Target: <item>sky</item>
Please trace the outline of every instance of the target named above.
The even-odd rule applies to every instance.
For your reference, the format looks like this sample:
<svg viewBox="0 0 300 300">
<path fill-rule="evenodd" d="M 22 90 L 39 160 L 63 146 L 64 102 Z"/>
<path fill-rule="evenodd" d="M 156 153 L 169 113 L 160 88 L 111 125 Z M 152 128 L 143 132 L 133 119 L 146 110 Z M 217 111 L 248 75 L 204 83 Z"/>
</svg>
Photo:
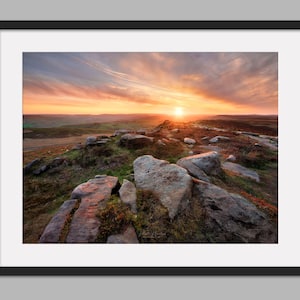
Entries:
<svg viewBox="0 0 300 300">
<path fill-rule="evenodd" d="M 167 114 L 278 114 L 278 54 L 274 52 L 213 52 L 209 53 L 201 52 L 100 52 L 96 53 L 60 52 L 45 53 L 25 52 L 23 56 L 23 114 L 97 114 L 144 113 Z"/>
</svg>

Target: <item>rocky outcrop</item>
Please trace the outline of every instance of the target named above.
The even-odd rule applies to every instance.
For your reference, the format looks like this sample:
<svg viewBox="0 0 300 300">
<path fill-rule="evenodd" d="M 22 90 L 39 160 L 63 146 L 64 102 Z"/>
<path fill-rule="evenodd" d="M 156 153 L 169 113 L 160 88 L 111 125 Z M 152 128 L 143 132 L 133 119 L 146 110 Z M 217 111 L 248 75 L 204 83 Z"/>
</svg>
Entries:
<svg viewBox="0 0 300 300">
<path fill-rule="evenodd" d="M 236 161 L 236 157 L 235 156 L 231 154 L 232 155 L 230 155 L 224 160 L 231 162 L 232 162 Z"/>
<path fill-rule="evenodd" d="M 185 139 L 184 137 L 184 143 L 191 145 L 194 145 L 196 142 L 197 141 L 191 138 L 186 137 Z"/>
<path fill-rule="evenodd" d="M 122 146 L 131 149 L 137 149 L 142 148 L 148 146 L 152 144 L 154 139 L 151 137 L 146 136 L 144 135 L 132 134 L 128 133 L 123 135 L 120 140 L 120 146 Z"/>
<path fill-rule="evenodd" d="M 185 157 L 177 161 L 177 165 L 178 165 L 186 169 L 192 176 L 205 181 L 209 181 L 209 179 L 207 175 L 218 175 L 222 173 L 222 172 L 219 155 L 217 152 L 213 151 L 205 153 L 204 153 L 191 156 Z"/>
<path fill-rule="evenodd" d="M 135 213 L 137 212 L 136 204 L 137 196 L 136 192 L 137 193 L 135 185 L 131 182 L 125 179 L 124 179 L 123 183 L 119 191 L 120 199 L 121 201 L 130 206 L 132 212 Z"/>
<path fill-rule="evenodd" d="M 229 137 L 221 136 L 216 136 L 212 138 L 208 141 L 211 143 L 215 143 L 221 141 L 229 141 L 230 139 Z"/>
<path fill-rule="evenodd" d="M 251 170 L 239 164 L 230 162 L 225 162 L 221 165 L 223 169 L 231 172 L 238 176 L 248 178 L 257 182 L 260 182 L 260 179 L 258 173 L 253 170 Z"/>
<path fill-rule="evenodd" d="M 27 164 L 26 165 L 24 168 L 24 174 L 28 174 L 32 172 L 35 167 L 40 164 L 41 160 L 42 159 L 34 159 L 34 160 Z"/>
<path fill-rule="evenodd" d="M 134 170 L 134 175 L 136 186 L 138 189 L 150 191 L 156 194 L 163 205 L 167 208 L 171 219 L 175 217 L 177 213 L 185 209 L 191 197 L 192 179 L 185 169 L 180 167 L 177 165 L 168 163 L 167 161 L 157 159 L 149 155 L 144 155 L 136 159 L 133 164 Z"/>
<path fill-rule="evenodd" d="M 74 199 L 70 200 L 68 200 L 64 202 L 61 206 L 58 211 L 48 224 L 45 229 L 39 241 L 41 243 L 54 243 L 63 242 L 59 240 L 61 239 L 62 232 L 69 220 L 71 216 L 72 212 L 76 207 L 78 203 L 78 200 Z"/>
<path fill-rule="evenodd" d="M 96 136 L 91 136 L 87 137 L 86 141 L 86 145 L 88 146 L 95 145 L 97 140 Z"/>
<path fill-rule="evenodd" d="M 133 227 L 134 226 L 128 226 L 126 230 L 121 234 L 112 235 L 108 237 L 107 242 L 107 243 L 128 244 L 128 243 L 131 244 L 139 243 L 135 230 Z"/>
<path fill-rule="evenodd" d="M 129 133 L 133 132 L 132 131 L 127 129 L 118 129 L 120 130 L 116 130 L 113 135 L 113 136 L 117 136 Z"/>
<path fill-rule="evenodd" d="M 105 207 L 107 201 L 110 197 L 112 192 L 118 185 L 118 178 L 110 176 L 103 176 L 91 180 L 76 187 L 73 191 L 71 195 L 71 199 L 81 199 L 80 205 L 74 215 L 71 223 L 69 232 L 66 239 L 66 243 L 82 243 L 95 242 L 98 234 L 98 229 L 100 225 L 99 220 L 96 215 L 99 208 Z"/>
<path fill-rule="evenodd" d="M 238 195 L 229 193 L 225 190 L 212 184 L 201 181 L 199 181 L 194 185 L 193 194 L 200 202 L 205 212 L 205 219 L 206 233 L 210 238 L 212 242 L 220 242 L 273 243 L 277 242 L 277 234 L 272 226 L 269 222 L 267 216 L 256 208 L 256 206 L 244 198 Z"/>
<path fill-rule="evenodd" d="M 193 156 L 183 158 L 177 161 L 177 166 L 178 164 L 181 168 L 182 167 L 187 170 L 190 175 L 201 180 L 208 182 L 210 182 L 210 180 L 206 173 L 196 165 L 194 164 L 193 159 L 188 159 L 193 157 L 196 155 L 191 155 Z M 191 154 L 193 154 L 192 152 Z"/>
</svg>

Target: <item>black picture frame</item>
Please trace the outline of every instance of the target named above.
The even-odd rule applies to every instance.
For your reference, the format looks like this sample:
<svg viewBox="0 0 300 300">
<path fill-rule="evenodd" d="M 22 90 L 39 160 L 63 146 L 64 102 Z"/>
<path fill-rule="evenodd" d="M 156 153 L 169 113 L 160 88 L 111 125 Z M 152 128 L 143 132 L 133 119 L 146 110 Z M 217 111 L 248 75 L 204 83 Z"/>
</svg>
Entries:
<svg viewBox="0 0 300 300">
<path fill-rule="evenodd" d="M 108 30 L 123 29 L 146 30 L 173 30 L 177 29 L 184 30 L 226 30 L 230 29 L 235 30 L 300 30 L 300 21 L 296 20 L 290 21 L 198 21 L 98 21 L 74 21 L 0 21 L 0 31 L 5 30 L 99 30 L 103 29 Z M 284 275 L 295 276 L 300 276 L 300 267 L 297 266 L 293 267 L 4 267 L 0 266 L 0 275 L 5 276 L 17 276 L 21 275 L 36 276 L 36 275 L 43 276 L 80 276 L 85 275 L 108 276 L 124 275 L 129 276 L 180 276 L 184 275 L 193 276 L 214 276 L 218 275 L 239 276 L 280 276 Z"/>
</svg>

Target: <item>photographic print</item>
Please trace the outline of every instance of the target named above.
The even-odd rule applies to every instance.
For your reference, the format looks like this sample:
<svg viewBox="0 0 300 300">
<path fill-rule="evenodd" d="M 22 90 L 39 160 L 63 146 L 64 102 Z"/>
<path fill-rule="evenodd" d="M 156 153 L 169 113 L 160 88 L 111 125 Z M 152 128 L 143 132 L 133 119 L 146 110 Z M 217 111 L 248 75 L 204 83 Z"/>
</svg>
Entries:
<svg viewBox="0 0 300 300">
<path fill-rule="evenodd" d="M 23 59 L 23 243 L 77 243 L 81 244 L 90 243 L 138 244 L 145 243 L 197 243 L 201 244 L 226 243 L 253 243 L 278 244 L 278 52 L 28 52 L 24 51 Z"/>
</svg>

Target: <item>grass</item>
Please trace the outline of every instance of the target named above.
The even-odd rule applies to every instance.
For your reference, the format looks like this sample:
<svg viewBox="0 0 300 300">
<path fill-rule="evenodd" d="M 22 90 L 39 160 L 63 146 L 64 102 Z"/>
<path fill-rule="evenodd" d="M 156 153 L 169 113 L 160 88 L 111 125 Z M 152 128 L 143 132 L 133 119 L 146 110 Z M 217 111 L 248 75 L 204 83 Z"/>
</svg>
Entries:
<svg viewBox="0 0 300 300">
<path fill-rule="evenodd" d="M 128 206 L 121 202 L 117 196 L 113 195 L 107 203 L 106 207 L 98 211 L 97 216 L 100 222 L 99 233 L 97 240 L 100 243 L 105 243 L 110 235 L 118 234 L 124 231 L 128 225 L 132 225 L 135 229 L 140 243 L 163 243 L 204 242 L 208 240 L 203 232 L 204 226 L 203 212 L 201 208 L 198 200 L 192 200 L 187 208 L 182 213 L 177 215 L 173 220 L 170 220 L 167 209 L 161 204 L 156 195 L 149 191 L 138 191 L 137 196 L 137 214 L 133 214 Z"/>
<path fill-rule="evenodd" d="M 30 175 L 24 176 L 24 225 L 23 242 L 36 244 L 45 227 L 64 201 L 69 199 L 72 191 L 78 185 L 99 174 L 104 174 L 118 177 L 121 184 L 124 179 L 133 180 L 133 161 L 139 156 L 146 154 L 175 163 L 181 158 L 188 155 L 190 148 L 182 143 L 174 142 L 165 143 L 165 146 L 159 145 L 155 141 L 164 137 L 166 133 L 164 130 L 152 135 L 155 139 L 154 143 L 150 146 L 135 150 L 118 146 L 119 137 L 114 137 L 105 145 L 89 147 L 79 150 L 67 150 L 71 147 L 55 146 L 29 152 L 24 152 L 24 165 L 36 158 L 43 158 L 40 165 L 48 163 L 58 156 L 66 158 L 66 164 L 50 170 L 38 176 Z M 108 202 L 107 207 L 98 214 L 102 224 L 97 242 L 105 242 L 109 235 L 122 232 L 128 224 L 132 224 L 135 228 L 140 242 L 149 243 L 178 243 L 209 242 L 210 238 L 205 231 L 204 224 L 204 213 L 197 199 L 192 199 L 186 209 L 172 220 L 169 219 L 167 209 L 160 203 L 155 195 L 146 191 L 139 191 L 137 197 L 137 205 L 138 213 L 134 214 L 114 195 Z M 221 143 L 223 159 L 225 155 L 234 154 L 237 158 L 236 162 L 257 171 L 261 179 L 260 184 L 225 172 L 222 176 L 212 178 L 213 183 L 232 192 L 240 194 L 251 201 L 258 207 L 272 215 L 276 220 L 277 198 L 277 180 L 278 174 L 277 153 L 264 147 L 258 148 L 254 146 L 254 142 L 246 138 L 232 134 L 230 138 L 230 143 Z M 34 134 L 45 134 L 45 136 L 60 136 L 66 134 L 81 134 L 91 129 L 101 135 L 99 124 L 90 124 L 86 127 L 77 128 L 70 126 L 61 127 L 57 129 L 52 128 L 33 130 Z M 191 128 L 183 124 L 173 124 L 172 126 L 181 130 L 172 136 L 182 141 L 187 136 L 196 139 L 198 145 L 206 145 L 207 141 L 200 141 L 203 136 L 213 137 L 217 132 Z M 133 122 L 130 126 L 141 129 L 141 124 Z M 117 128 L 113 128 L 114 124 L 109 125 L 112 130 L 122 128 L 119 121 Z M 107 132 L 106 124 L 101 124 L 103 132 Z M 130 128 L 125 122 L 123 128 Z M 197 152 L 197 145 L 192 150 Z"/>
</svg>

